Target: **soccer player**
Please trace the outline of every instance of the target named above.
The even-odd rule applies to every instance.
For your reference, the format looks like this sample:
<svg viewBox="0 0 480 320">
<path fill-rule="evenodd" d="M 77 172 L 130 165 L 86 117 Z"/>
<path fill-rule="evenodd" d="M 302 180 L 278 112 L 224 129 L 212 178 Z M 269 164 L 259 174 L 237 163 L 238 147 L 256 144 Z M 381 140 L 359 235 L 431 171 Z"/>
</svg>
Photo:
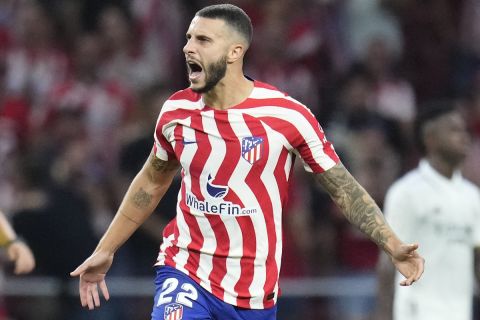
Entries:
<svg viewBox="0 0 480 320">
<path fill-rule="evenodd" d="M 4 248 L 6 249 L 9 260 L 14 263 L 14 273 L 18 275 L 19 274 L 25 274 L 30 272 L 34 269 L 35 265 L 35 261 L 34 256 L 32 252 L 28 246 L 21 240 L 17 236 L 14 230 L 1 210 L 0 213 L 0 247 Z"/>
<path fill-rule="evenodd" d="M 416 136 L 424 152 L 424 156 L 417 168 L 408 173 L 392 185 L 387 193 L 385 204 L 385 214 L 389 223 L 403 239 L 410 240 L 415 239 L 422 243 L 422 253 L 429 264 L 428 272 L 416 286 L 407 289 L 394 287 L 395 270 L 391 268 L 385 256 L 381 257 L 379 267 L 378 319 L 385 320 L 395 320 L 436 319 L 472 320 L 472 304 L 475 282 L 475 273 L 479 274 L 480 270 L 479 265 L 474 266 L 475 257 L 480 255 L 480 193 L 477 187 L 462 177 L 459 168 L 469 149 L 470 141 L 465 121 L 459 111 L 449 102 L 436 102 L 425 107 L 418 116 L 416 123 Z"/>
<path fill-rule="evenodd" d="M 190 87 L 174 94 L 165 102 L 158 119 L 152 153 L 130 186 L 111 224 L 91 256 L 70 275 L 80 277 L 80 297 L 82 305 L 92 309 L 100 304 L 98 286 L 107 300 L 109 295 L 104 279 L 116 251 L 146 219 L 158 204 L 179 168 L 181 168 L 182 184 L 179 192 L 176 218 L 165 228 L 157 264 L 156 292 L 151 319 L 275 319 L 279 290 L 278 281 L 282 248 L 281 217 L 293 163 L 297 155 L 302 158 L 306 170 L 311 172 L 345 213 L 346 217 L 388 253 L 396 267 L 405 277 L 400 284 L 410 285 L 419 279 L 423 271 L 423 259 L 416 251 L 418 244 L 403 244 L 385 222 L 379 209 L 372 199 L 343 166 L 314 116 L 305 106 L 272 86 L 246 77 L 243 72 L 243 59 L 252 39 L 252 24 L 244 11 L 233 5 L 222 4 L 206 7 L 197 12 L 188 29 L 184 49 Z"/>
</svg>

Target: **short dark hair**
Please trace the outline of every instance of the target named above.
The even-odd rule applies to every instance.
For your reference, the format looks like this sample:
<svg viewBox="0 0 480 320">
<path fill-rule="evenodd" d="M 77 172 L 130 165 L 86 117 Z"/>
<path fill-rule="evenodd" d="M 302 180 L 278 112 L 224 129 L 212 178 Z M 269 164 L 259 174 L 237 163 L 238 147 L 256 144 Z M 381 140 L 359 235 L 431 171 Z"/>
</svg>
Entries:
<svg viewBox="0 0 480 320">
<path fill-rule="evenodd" d="M 443 116 L 444 115 L 458 110 L 455 105 L 454 101 L 448 100 L 440 100 L 436 101 L 432 101 L 420 106 L 416 119 L 414 123 L 414 136 L 418 147 L 422 154 L 425 154 L 426 150 L 424 142 L 424 129 L 427 124 Z"/>
<path fill-rule="evenodd" d="M 223 20 L 241 34 L 247 41 L 249 46 L 252 40 L 253 30 L 251 21 L 248 15 L 240 8 L 234 5 L 230 4 L 219 4 L 215 5 L 208 6 L 198 11 L 195 15 L 200 17 L 214 19 L 221 19 Z"/>
</svg>

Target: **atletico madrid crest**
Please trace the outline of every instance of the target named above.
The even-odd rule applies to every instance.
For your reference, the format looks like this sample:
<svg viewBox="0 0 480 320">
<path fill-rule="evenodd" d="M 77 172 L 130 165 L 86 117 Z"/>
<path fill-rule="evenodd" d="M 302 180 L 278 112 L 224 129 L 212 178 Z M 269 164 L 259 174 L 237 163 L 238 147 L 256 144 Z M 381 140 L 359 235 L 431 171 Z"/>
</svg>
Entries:
<svg viewBox="0 0 480 320">
<path fill-rule="evenodd" d="M 173 303 L 166 306 L 165 307 L 164 316 L 164 320 L 181 320 L 183 316 L 183 307 L 181 304 Z"/>
<path fill-rule="evenodd" d="M 252 164 L 260 159 L 262 155 L 263 149 L 263 138 L 259 137 L 257 137 L 251 136 L 253 137 L 248 137 L 242 138 L 242 157 L 251 164 Z"/>
</svg>

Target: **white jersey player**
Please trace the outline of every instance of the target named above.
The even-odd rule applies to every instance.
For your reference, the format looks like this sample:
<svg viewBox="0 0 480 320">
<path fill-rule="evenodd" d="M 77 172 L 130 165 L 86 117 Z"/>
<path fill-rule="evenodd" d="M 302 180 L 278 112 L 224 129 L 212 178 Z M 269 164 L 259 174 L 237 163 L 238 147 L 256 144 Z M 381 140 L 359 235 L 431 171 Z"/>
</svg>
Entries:
<svg viewBox="0 0 480 320">
<path fill-rule="evenodd" d="M 478 188 L 462 177 L 459 167 L 467 153 L 470 144 L 465 122 L 458 111 L 449 103 L 437 103 L 424 108 L 417 122 L 419 137 L 423 143 L 425 154 L 418 167 L 397 181 L 388 191 L 385 203 L 385 212 L 387 220 L 400 236 L 407 241 L 413 239 L 418 240 L 422 245 L 421 252 L 430 265 L 421 282 L 414 287 L 393 289 L 393 269 L 382 259 L 380 283 L 382 289 L 379 293 L 379 319 L 386 320 L 390 319 L 399 320 L 445 320 L 449 319 L 462 320 L 472 320 L 472 305 L 475 282 L 474 273 L 474 253 L 480 246 L 480 192 Z M 394 296 L 392 313 L 392 295 Z"/>
</svg>

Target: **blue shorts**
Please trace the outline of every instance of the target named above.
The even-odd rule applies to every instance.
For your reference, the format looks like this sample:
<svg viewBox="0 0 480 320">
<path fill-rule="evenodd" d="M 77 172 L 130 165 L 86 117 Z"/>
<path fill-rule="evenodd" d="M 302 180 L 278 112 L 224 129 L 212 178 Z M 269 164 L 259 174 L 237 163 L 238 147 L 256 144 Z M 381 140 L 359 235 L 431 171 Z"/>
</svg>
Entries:
<svg viewBox="0 0 480 320">
<path fill-rule="evenodd" d="M 192 320 L 196 319 L 207 320 L 276 320 L 276 306 L 268 309 L 247 309 L 234 306 L 224 302 L 216 297 L 198 284 L 188 276 L 182 272 L 168 266 L 162 266 L 157 268 L 157 274 L 155 280 L 156 287 L 152 315 L 152 320 Z"/>
</svg>

